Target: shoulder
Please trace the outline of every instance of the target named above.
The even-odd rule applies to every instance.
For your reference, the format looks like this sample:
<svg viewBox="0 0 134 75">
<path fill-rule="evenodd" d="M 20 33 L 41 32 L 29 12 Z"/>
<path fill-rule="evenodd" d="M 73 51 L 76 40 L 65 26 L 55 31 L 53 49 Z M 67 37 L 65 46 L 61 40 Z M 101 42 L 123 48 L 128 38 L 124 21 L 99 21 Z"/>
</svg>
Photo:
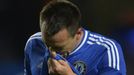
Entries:
<svg viewBox="0 0 134 75">
<path fill-rule="evenodd" d="M 41 40 L 41 32 L 38 32 L 34 34 L 30 36 L 30 37 L 27 41 L 27 43 L 34 40 Z"/>
<path fill-rule="evenodd" d="M 120 45 L 116 40 L 110 38 L 97 33 L 91 32 L 89 34 L 89 38 L 88 38 L 90 42 L 95 43 L 97 44 L 105 47 L 107 51 L 106 55 L 105 59 L 106 57 L 105 61 L 108 65 L 108 66 L 118 70 L 122 69 L 121 68 L 120 64 L 122 64 L 124 67 L 124 60 L 121 46 Z"/>
<path fill-rule="evenodd" d="M 90 44 L 97 44 L 103 46 L 108 49 L 110 48 L 114 49 L 112 48 L 116 49 L 121 47 L 120 46 L 119 43 L 115 40 L 111 38 L 105 36 L 94 32 L 90 32 L 89 30 L 88 39 L 87 43 Z"/>
<path fill-rule="evenodd" d="M 122 49 L 119 43 L 115 40 L 100 34 L 92 32 L 89 32 L 89 38 L 88 36 L 89 42 L 92 42 L 93 44 L 97 44 L 102 46 L 106 48 L 108 55 L 113 56 L 113 58 L 115 58 L 119 59 L 120 53 L 122 56 Z"/>
<path fill-rule="evenodd" d="M 38 32 L 30 36 L 31 37 L 27 40 L 29 41 L 33 39 L 41 39 L 41 32 Z"/>
<path fill-rule="evenodd" d="M 41 32 L 38 32 L 30 36 L 26 43 L 25 48 L 25 50 L 32 48 L 30 47 L 32 46 L 38 42 L 42 42 L 41 36 Z"/>
</svg>

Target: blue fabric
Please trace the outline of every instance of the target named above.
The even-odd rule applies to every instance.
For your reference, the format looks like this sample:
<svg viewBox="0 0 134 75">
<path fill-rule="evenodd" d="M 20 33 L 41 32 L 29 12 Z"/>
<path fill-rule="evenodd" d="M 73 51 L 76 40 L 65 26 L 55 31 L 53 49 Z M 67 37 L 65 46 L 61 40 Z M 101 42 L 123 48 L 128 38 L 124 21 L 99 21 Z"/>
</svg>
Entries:
<svg viewBox="0 0 134 75">
<path fill-rule="evenodd" d="M 61 54 L 57 55 L 55 59 L 58 60 L 63 59 L 67 61 L 74 72 L 78 74 L 76 75 L 126 75 L 126 67 L 122 50 L 121 46 L 114 40 L 106 37 L 102 35 L 83 29 L 84 34 L 82 39 L 80 43 L 66 58 L 61 57 Z M 43 42 L 41 38 L 41 34 L 40 32 L 31 36 L 27 42 L 25 48 L 25 74 L 28 75 L 49 75 L 48 72 L 48 68 L 47 63 L 48 59 L 50 56 L 49 50 L 48 49 Z"/>
<path fill-rule="evenodd" d="M 67 61 L 69 65 L 75 74 L 80 75 L 79 71 L 76 69 L 75 69 L 73 65 L 72 65 Z M 61 56 L 62 55 L 57 54 L 54 59 L 58 60 L 62 60 L 66 61 L 66 59 Z"/>
</svg>

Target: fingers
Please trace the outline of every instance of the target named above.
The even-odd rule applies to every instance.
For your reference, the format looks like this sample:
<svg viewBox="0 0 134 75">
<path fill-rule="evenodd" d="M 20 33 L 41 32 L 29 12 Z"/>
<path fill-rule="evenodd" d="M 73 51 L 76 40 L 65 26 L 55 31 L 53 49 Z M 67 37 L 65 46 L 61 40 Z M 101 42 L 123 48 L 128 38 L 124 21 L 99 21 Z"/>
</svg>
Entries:
<svg viewBox="0 0 134 75">
<path fill-rule="evenodd" d="M 53 75 L 54 71 L 53 69 L 55 68 L 53 67 L 54 65 L 52 61 L 53 61 L 52 58 L 49 58 L 48 61 L 48 73 L 51 75 Z"/>
<path fill-rule="evenodd" d="M 59 63 L 64 66 L 68 63 L 67 62 L 63 60 L 58 60 Z"/>
<path fill-rule="evenodd" d="M 56 57 L 56 53 L 57 52 L 53 51 L 52 50 L 51 55 L 54 59 Z"/>
<path fill-rule="evenodd" d="M 66 61 L 61 59 L 60 61 L 58 57 L 57 59 L 59 60 L 56 60 L 56 57 L 57 55 L 55 51 L 50 48 L 52 47 L 49 47 L 51 58 L 50 57 L 51 60 L 50 61 L 52 66 L 56 67 L 58 65 L 59 66 L 60 65 L 64 65 L 68 63 Z"/>
<path fill-rule="evenodd" d="M 57 67 L 61 65 L 58 61 L 52 58 L 49 58 L 48 63 L 49 65 L 53 67 Z"/>
<path fill-rule="evenodd" d="M 51 74 L 49 73 L 54 73 L 53 69 L 50 62 L 51 60 L 50 58 L 48 61 L 48 69 L 49 67 L 48 73 Z"/>
<path fill-rule="evenodd" d="M 48 61 L 48 71 L 50 75 L 56 75 L 61 68 L 60 69 L 61 65 L 57 60 L 56 60 L 52 58 L 51 57 Z"/>
<path fill-rule="evenodd" d="M 51 57 L 54 58 L 56 56 L 56 52 L 55 51 L 50 48 L 52 47 L 49 47 Z"/>
<path fill-rule="evenodd" d="M 69 62 L 67 62 L 63 60 L 56 60 L 52 58 L 51 57 L 48 61 L 48 68 L 49 72 L 48 70 L 49 74 L 50 75 L 77 75 L 75 74 L 74 73 L 68 63 Z"/>
<path fill-rule="evenodd" d="M 52 74 L 56 75 L 56 74 L 60 75 L 60 74 L 64 75 L 65 74 L 61 74 L 65 72 L 65 73 L 69 70 L 67 69 L 71 70 L 70 66 L 68 64 L 64 59 L 62 60 L 63 59 L 59 57 L 61 56 L 58 56 L 59 58 L 56 59 L 57 55 L 55 51 L 50 49 L 52 48 L 50 46 L 49 48 L 51 57 L 49 58 L 48 62 L 48 66 L 49 74 L 51 75 Z M 59 59 L 61 60 L 58 60 Z"/>
</svg>

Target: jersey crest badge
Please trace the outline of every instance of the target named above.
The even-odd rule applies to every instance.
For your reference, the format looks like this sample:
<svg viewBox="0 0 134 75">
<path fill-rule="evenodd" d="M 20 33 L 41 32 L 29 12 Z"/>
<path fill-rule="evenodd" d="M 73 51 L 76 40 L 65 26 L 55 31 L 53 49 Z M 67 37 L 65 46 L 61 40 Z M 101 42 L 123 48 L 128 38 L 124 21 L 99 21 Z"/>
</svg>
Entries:
<svg viewBox="0 0 134 75">
<path fill-rule="evenodd" d="M 79 71 L 81 75 L 85 75 L 86 71 L 86 64 L 84 62 L 80 61 L 76 61 L 74 64 L 75 68 Z"/>
</svg>

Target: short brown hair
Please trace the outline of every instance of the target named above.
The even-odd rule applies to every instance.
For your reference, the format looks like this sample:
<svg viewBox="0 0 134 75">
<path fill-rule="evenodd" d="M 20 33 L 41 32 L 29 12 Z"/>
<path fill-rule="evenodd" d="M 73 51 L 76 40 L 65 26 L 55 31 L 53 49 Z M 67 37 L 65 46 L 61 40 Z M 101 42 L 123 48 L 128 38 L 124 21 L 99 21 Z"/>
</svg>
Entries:
<svg viewBox="0 0 134 75">
<path fill-rule="evenodd" d="M 45 27 L 45 31 L 44 31 L 46 35 L 51 36 L 52 36 L 63 28 L 67 28 L 67 29 L 72 36 L 74 36 L 79 27 L 81 27 L 79 23 L 81 18 L 81 14 L 79 9 L 76 5 L 69 1 L 65 0 L 53 0 L 51 1 L 47 4 L 47 5 L 43 7 L 42 11 L 40 13 L 40 27 Z M 43 25 L 45 26 L 42 26 Z"/>
</svg>

